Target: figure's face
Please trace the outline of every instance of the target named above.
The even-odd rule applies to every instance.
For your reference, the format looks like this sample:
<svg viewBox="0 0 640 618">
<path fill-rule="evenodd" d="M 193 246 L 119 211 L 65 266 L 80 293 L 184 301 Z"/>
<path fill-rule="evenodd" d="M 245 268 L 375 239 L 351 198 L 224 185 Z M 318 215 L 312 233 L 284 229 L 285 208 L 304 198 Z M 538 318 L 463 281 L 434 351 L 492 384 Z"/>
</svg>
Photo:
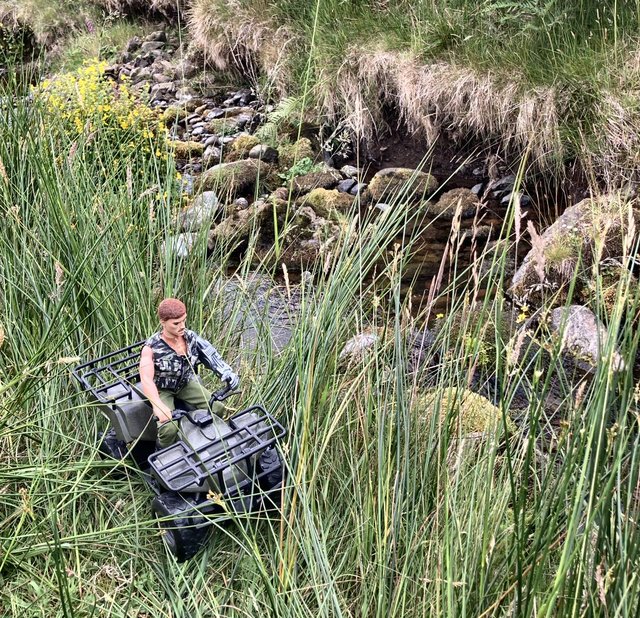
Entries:
<svg viewBox="0 0 640 618">
<path fill-rule="evenodd" d="M 173 318 L 162 321 L 161 322 L 165 335 L 167 335 L 171 338 L 175 338 L 182 337 L 185 333 L 187 314 L 186 316 L 186 312 L 183 316 L 177 318 Z"/>
</svg>

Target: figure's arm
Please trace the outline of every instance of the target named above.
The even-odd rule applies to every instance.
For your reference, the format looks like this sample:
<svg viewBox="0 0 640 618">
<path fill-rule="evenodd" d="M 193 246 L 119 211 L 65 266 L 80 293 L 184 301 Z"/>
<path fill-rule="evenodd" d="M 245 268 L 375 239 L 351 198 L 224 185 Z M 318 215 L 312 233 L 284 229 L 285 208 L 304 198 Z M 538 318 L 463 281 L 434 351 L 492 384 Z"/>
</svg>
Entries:
<svg viewBox="0 0 640 618">
<path fill-rule="evenodd" d="M 153 350 L 148 346 L 144 346 L 142 350 L 139 369 L 142 391 L 151 403 L 153 409 L 153 413 L 161 423 L 170 421 L 172 417 L 172 412 L 160 399 L 157 387 L 154 382 L 154 375 L 155 373 L 153 361 Z"/>
<path fill-rule="evenodd" d="M 238 385 L 240 380 L 239 377 L 224 360 L 212 344 L 200 336 L 197 336 L 198 356 L 201 363 L 219 376 L 222 381 L 228 382 L 231 389 L 235 389 Z"/>
</svg>

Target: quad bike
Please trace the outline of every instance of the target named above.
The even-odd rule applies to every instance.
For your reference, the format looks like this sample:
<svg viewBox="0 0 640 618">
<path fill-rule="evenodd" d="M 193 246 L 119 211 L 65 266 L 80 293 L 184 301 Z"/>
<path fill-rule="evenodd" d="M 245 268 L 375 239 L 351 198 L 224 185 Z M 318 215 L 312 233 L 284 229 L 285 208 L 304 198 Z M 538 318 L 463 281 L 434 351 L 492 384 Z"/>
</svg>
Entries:
<svg viewBox="0 0 640 618">
<path fill-rule="evenodd" d="M 210 525 L 241 513 L 253 513 L 278 506 L 283 482 L 283 467 L 277 444 L 286 434 L 285 428 L 261 406 L 254 405 L 236 414 L 226 421 L 207 410 L 195 410 L 185 402 L 180 402 L 172 418 L 179 420 L 181 439 L 168 447 L 156 450 L 156 426 L 150 404 L 142 392 L 139 376 L 139 362 L 144 340 L 78 366 L 73 371 L 73 375 L 109 421 L 111 427 L 101 435 L 98 448 L 102 458 L 125 460 L 138 469 L 143 479 L 155 495 L 150 506 L 161 529 L 166 546 L 178 561 L 184 561 L 195 555 L 205 542 Z M 232 392 L 229 384 L 213 394 L 210 403 L 226 399 Z"/>
</svg>

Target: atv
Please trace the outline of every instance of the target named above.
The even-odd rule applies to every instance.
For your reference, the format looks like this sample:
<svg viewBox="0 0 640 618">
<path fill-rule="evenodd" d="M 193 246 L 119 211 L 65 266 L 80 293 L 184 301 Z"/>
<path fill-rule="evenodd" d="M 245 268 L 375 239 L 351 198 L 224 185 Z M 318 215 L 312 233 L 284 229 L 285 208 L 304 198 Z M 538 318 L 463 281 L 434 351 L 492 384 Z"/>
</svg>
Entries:
<svg viewBox="0 0 640 618">
<path fill-rule="evenodd" d="M 103 458 L 126 462 L 135 467 L 154 494 L 150 509 L 158 521 L 167 549 L 181 562 L 193 557 L 204 544 L 211 525 L 243 513 L 254 513 L 278 507 L 283 484 L 283 464 L 277 445 L 286 433 L 284 427 L 260 405 L 253 405 L 225 420 L 207 410 L 196 410 L 185 402 L 180 402 L 172 417 L 179 422 L 181 439 L 163 449 L 156 449 L 156 427 L 151 406 L 142 391 L 139 378 L 139 360 L 144 340 L 78 366 L 72 372 L 79 384 L 110 422 L 110 428 L 99 436 L 98 450 Z M 210 403 L 225 399 L 234 393 L 228 385 L 213 393 Z"/>
</svg>

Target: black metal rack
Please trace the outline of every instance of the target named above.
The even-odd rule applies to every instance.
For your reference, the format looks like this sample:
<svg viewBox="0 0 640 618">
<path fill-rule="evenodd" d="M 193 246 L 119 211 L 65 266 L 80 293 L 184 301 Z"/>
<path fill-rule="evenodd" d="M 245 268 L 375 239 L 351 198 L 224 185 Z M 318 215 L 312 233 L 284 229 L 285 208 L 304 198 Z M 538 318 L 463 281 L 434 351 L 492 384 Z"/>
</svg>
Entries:
<svg viewBox="0 0 640 618">
<path fill-rule="evenodd" d="M 276 443 L 285 436 L 286 431 L 282 425 L 261 406 L 252 406 L 232 417 L 229 422 L 232 431 L 207 444 L 195 449 L 180 441 L 149 456 L 149 464 L 156 475 L 170 490 L 179 492 L 192 485 L 202 485 L 208 479 L 215 478 L 225 498 L 237 494 L 242 481 L 234 483 L 233 487 L 226 487 L 224 472 L 233 466 L 243 462 L 247 463 L 247 469 L 251 470 L 251 459 Z M 263 475 L 269 471 L 262 471 Z M 245 417 L 250 419 L 247 423 Z M 254 482 L 249 479 L 247 483 Z"/>
</svg>

